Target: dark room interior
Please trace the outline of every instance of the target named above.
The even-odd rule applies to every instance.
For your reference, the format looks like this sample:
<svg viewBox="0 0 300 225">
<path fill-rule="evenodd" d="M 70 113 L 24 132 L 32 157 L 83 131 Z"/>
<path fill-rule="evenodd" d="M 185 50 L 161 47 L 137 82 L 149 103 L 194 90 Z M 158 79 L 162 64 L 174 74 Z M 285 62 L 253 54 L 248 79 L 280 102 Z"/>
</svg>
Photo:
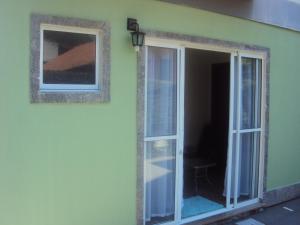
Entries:
<svg viewBox="0 0 300 225">
<path fill-rule="evenodd" d="M 183 217 L 193 216 L 193 214 L 200 214 L 225 207 L 226 197 L 224 194 L 224 186 L 227 158 L 228 127 L 229 121 L 229 99 L 230 69 L 230 55 L 225 53 L 192 49 L 186 49 L 185 104 L 185 119 L 184 154 L 184 167 L 183 190 L 184 208 Z M 194 202 L 190 205 L 198 205 L 199 209 L 189 209 L 189 202 Z"/>
</svg>

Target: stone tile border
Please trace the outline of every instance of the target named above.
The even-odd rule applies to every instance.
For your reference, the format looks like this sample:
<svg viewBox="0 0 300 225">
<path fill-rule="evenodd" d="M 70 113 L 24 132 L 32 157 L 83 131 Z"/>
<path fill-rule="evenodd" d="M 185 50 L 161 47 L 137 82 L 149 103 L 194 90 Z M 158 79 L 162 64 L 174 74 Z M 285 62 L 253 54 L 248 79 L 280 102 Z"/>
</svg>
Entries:
<svg viewBox="0 0 300 225">
<path fill-rule="evenodd" d="M 157 38 L 181 41 L 199 44 L 207 44 L 217 46 L 215 47 L 230 48 L 236 50 L 246 50 L 264 53 L 266 56 L 265 93 L 261 93 L 265 96 L 265 101 L 264 110 L 265 114 L 264 151 L 264 169 L 263 192 L 266 192 L 267 176 L 268 147 L 269 133 L 269 122 L 270 88 L 270 49 L 265 47 L 234 42 L 203 37 L 167 32 L 148 30 L 144 30 L 147 37 Z M 145 92 L 145 53 L 146 55 L 145 47 L 142 47 L 138 54 L 137 73 L 137 145 L 137 176 L 136 209 L 136 220 L 138 225 L 143 225 L 144 201 L 145 201 L 144 196 L 144 123 L 145 119 L 144 116 L 145 108 L 144 104 Z"/>
<path fill-rule="evenodd" d="M 145 110 L 145 66 L 145 60 L 146 54 L 145 47 L 141 47 L 138 56 L 138 60 L 137 69 L 138 73 L 137 82 L 137 182 L 136 215 L 137 225 L 143 225 L 144 205 L 144 124 L 145 118 L 144 114 Z"/>
<path fill-rule="evenodd" d="M 279 203 L 287 201 L 300 197 L 300 183 L 296 183 L 298 184 L 295 184 L 271 190 L 264 193 L 264 197 L 263 202 L 266 207 L 267 207 L 278 204 Z"/>
<path fill-rule="evenodd" d="M 94 21 L 82 19 L 62 17 L 36 14 L 31 14 L 31 24 L 30 63 L 30 80 L 31 90 L 30 88 L 31 103 L 89 103 L 106 102 L 110 101 L 110 70 L 111 64 L 110 53 L 111 47 L 110 43 L 111 29 L 109 23 L 101 21 Z M 39 66 L 40 54 L 40 25 L 43 23 L 56 25 L 71 26 L 76 27 L 97 29 L 100 31 L 101 43 L 101 49 L 99 66 L 100 70 L 99 77 L 99 83 L 100 91 L 62 91 L 40 92 L 40 75 L 39 77 L 40 70 Z"/>
</svg>

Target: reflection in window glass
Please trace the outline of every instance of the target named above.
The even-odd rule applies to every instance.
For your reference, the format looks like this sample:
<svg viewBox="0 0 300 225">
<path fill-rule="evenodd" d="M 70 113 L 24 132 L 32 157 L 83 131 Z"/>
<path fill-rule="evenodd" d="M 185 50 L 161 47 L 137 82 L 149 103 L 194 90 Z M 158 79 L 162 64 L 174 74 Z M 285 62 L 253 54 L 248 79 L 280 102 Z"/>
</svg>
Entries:
<svg viewBox="0 0 300 225">
<path fill-rule="evenodd" d="M 96 82 L 96 35 L 88 34 L 64 32 L 58 31 L 44 30 L 43 37 L 43 84 L 67 84 L 94 85 Z"/>
<path fill-rule="evenodd" d="M 175 213 L 175 202 L 176 160 L 176 140 L 156 140 L 158 141 L 147 142 L 146 147 L 146 157 L 145 166 L 146 172 L 145 176 L 146 188 L 146 209 L 145 213 L 146 219 L 146 225 L 150 225 L 163 223 L 169 221 L 173 221 Z"/>
</svg>

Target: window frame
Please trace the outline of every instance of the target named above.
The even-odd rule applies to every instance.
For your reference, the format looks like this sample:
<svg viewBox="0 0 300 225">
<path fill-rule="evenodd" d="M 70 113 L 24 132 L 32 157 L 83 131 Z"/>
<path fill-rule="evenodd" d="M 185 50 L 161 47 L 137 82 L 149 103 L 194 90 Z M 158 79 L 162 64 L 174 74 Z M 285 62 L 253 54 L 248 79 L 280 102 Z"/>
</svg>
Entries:
<svg viewBox="0 0 300 225">
<path fill-rule="evenodd" d="M 70 26 L 47 24 L 40 24 L 40 47 L 41 45 L 40 56 L 40 91 L 44 92 L 59 91 L 96 91 L 100 90 L 99 75 L 100 71 L 99 70 L 100 47 L 101 45 L 100 30 L 87 28 L 83 28 Z M 43 79 L 43 69 L 44 49 L 44 31 L 52 31 L 72 33 L 86 34 L 95 35 L 96 37 L 96 51 L 95 72 L 95 84 L 91 85 L 69 84 L 44 84 Z"/>
<path fill-rule="evenodd" d="M 31 15 L 30 40 L 30 103 L 101 103 L 110 101 L 110 84 L 111 58 L 111 27 L 108 22 L 74 18 L 53 16 L 49 15 L 43 15 L 35 13 Z M 96 55 L 95 72 L 96 70 L 95 84 L 44 84 L 42 79 L 43 77 L 43 41 L 44 30 L 50 30 L 76 33 L 91 34 L 96 35 Z"/>
</svg>

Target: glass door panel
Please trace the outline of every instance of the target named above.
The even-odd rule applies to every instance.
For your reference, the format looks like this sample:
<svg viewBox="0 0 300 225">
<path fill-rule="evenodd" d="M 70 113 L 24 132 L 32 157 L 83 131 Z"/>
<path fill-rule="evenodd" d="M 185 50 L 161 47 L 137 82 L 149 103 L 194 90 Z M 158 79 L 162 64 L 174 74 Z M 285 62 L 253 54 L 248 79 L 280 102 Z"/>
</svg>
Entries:
<svg viewBox="0 0 300 225">
<path fill-rule="evenodd" d="M 146 171 L 145 178 L 146 194 L 146 224 L 157 224 L 175 220 L 175 202 L 176 164 L 176 140 L 157 140 L 155 141 L 147 142 L 146 145 L 145 169 Z"/>
<path fill-rule="evenodd" d="M 237 194 L 238 202 L 240 202 L 256 198 L 258 197 L 258 182 L 259 160 L 259 150 L 260 136 L 260 132 L 250 132 L 246 133 L 242 133 L 240 137 L 240 148 L 239 167 L 238 186 L 237 184 L 238 189 Z"/>
<path fill-rule="evenodd" d="M 147 137 L 164 136 L 176 135 L 176 131 L 177 125 L 176 121 L 177 119 L 177 49 L 172 49 L 156 47 L 148 47 L 148 62 L 147 66 L 148 70 L 147 79 L 147 131 L 146 133 Z"/>
<path fill-rule="evenodd" d="M 235 186 L 236 180 L 235 182 L 236 172 L 236 160 L 238 148 L 237 147 L 237 128 L 238 124 L 237 120 L 238 114 L 238 106 L 237 108 L 238 100 L 238 93 L 239 87 L 238 89 L 239 79 L 239 57 L 234 53 L 232 53 L 231 58 L 230 86 L 230 111 L 229 124 L 228 141 L 227 160 L 226 175 L 226 179 L 224 185 L 224 196 L 226 196 L 226 207 L 231 208 L 234 202 L 235 192 Z"/>
<path fill-rule="evenodd" d="M 178 169 L 177 166 L 178 138 L 177 134 L 178 106 L 178 50 L 174 48 L 152 47 L 148 46 L 147 51 L 146 91 L 145 136 L 145 224 L 148 225 L 160 224 L 175 221 L 176 217 L 176 185 Z"/>
<path fill-rule="evenodd" d="M 259 160 L 261 128 L 261 91 L 262 69 L 262 62 L 260 59 L 245 57 L 239 57 L 239 68 L 238 79 L 235 93 L 238 93 L 237 100 L 235 104 L 237 115 L 237 123 L 235 132 L 237 135 L 236 142 L 237 150 L 233 156 L 233 160 L 235 161 L 235 168 L 236 172 L 234 173 L 235 179 L 235 204 L 252 199 L 258 198 L 259 172 Z"/>
<path fill-rule="evenodd" d="M 260 115 L 261 87 L 261 60 L 253 58 L 246 58 L 242 57 L 242 61 L 241 94 L 241 129 L 251 129 L 260 127 L 260 119 L 261 115 Z"/>
</svg>

